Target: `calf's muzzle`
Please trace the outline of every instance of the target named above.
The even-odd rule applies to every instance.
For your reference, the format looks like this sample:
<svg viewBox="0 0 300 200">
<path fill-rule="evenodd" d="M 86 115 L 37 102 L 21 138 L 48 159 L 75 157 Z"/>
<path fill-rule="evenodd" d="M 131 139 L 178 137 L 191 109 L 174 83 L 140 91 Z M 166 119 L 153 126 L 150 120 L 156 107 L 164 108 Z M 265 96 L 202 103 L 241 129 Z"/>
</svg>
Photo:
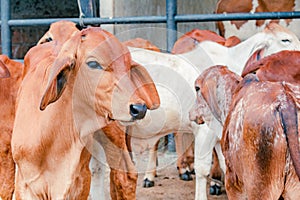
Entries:
<svg viewBox="0 0 300 200">
<path fill-rule="evenodd" d="M 130 114 L 133 118 L 134 119 L 138 119 L 136 120 L 144 118 L 145 114 L 146 114 L 147 108 L 145 104 L 131 104 L 130 107 Z"/>
</svg>

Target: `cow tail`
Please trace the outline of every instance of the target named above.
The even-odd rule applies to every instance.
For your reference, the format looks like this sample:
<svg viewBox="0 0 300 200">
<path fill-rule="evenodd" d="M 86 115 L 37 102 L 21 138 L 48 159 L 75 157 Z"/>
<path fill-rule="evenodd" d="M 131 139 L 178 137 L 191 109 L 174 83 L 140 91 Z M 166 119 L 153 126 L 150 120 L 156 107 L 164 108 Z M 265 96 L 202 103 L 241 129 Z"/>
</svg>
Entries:
<svg viewBox="0 0 300 200">
<path fill-rule="evenodd" d="M 286 94 L 287 100 L 286 98 L 286 102 L 285 102 L 279 106 L 279 110 L 281 122 L 283 129 L 284 133 L 286 136 L 287 144 L 296 173 L 300 181 L 300 157 L 299 142 L 298 131 L 297 108 L 292 96 L 290 94 Z"/>
</svg>

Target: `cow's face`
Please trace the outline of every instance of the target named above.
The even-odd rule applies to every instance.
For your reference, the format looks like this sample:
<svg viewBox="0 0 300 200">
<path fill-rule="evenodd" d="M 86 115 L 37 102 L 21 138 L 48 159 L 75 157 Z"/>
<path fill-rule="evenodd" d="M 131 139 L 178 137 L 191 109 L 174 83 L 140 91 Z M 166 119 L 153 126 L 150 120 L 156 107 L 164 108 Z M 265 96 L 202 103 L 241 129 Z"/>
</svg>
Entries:
<svg viewBox="0 0 300 200">
<path fill-rule="evenodd" d="M 227 115 L 233 94 L 238 84 L 241 79 L 241 77 L 232 72 L 225 66 L 220 66 L 216 65 L 218 66 L 213 66 L 203 71 L 200 76 L 196 79 L 195 84 L 195 89 L 197 94 L 197 98 L 196 103 L 192 109 L 190 113 L 190 119 L 195 121 L 200 124 L 203 119 L 206 123 L 210 123 L 214 118 L 220 122 L 222 125 Z"/>
<path fill-rule="evenodd" d="M 210 123 L 208 122 L 211 121 L 211 117 L 212 117 L 211 113 L 207 104 L 201 93 L 200 81 L 199 78 L 195 81 L 196 101 L 189 113 L 189 116 L 190 120 L 195 122 L 198 124 Z"/>
<path fill-rule="evenodd" d="M 292 32 L 276 23 L 271 23 L 266 26 L 266 27 L 262 33 L 256 34 L 256 39 L 257 43 L 253 49 L 252 50 L 251 55 L 248 60 L 245 66 L 248 66 L 264 57 L 265 57 L 283 50 L 299 50 L 300 48 L 300 42 L 296 35 Z"/>
<path fill-rule="evenodd" d="M 266 34 L 266 38 L 267 42 L 264 51 L 263 55 L 264 57 L 280 51 L 283 50 L 299 50 L 300 48 L 300 44 L 299 40 L 295 34 L 287 29 L 281 26 L 276 23 L 271 23 L 265 27 L 264 33 Z"/>
<path fill-rule="evenodd" d="M 100 120 L 106 124 L 112 120 L 117 120 L 123 122 L 131 122 L 137 119 L 142 119 L 145 115 L 147 109 L 156 109 L 160 104 L 157 92 L 152 80 L 146 70 L 142 67 L 132 62 L 128 49 L 124 46 L 111 34 L 99 28 L 95 28 L 86 29 L 76 34 L 65 43 L 52 68 L 51 76 L 48 87 L 41 103 L 41 109 L 45 109 L 48 104 L 57 100 L 60 96 L 67 84 L 73 87 L 73 101 L 75 114 L 80 113 L 90 118 L 96 115 Z"/>
</svg>

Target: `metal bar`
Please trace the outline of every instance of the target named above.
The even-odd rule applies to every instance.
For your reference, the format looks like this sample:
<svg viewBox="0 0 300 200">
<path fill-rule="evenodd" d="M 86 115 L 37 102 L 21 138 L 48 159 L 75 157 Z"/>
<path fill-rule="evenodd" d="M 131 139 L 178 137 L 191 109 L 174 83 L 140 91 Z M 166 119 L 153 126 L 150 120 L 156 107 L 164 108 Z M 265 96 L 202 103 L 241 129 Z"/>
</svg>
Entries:
<svg viewBox="0 0 300 200">
<path fill-rule="evenodd" d="M 167 39 L 167 52 L 171 52 L 172 49 L 177 39 L 177 22 L 175 21 L 175 17 L 177 14 L 177 0 L 166 0 L 166 15 L 167 19 L 166 25 L 167 31 L 166 35 Z M 170 133 L 167 138 L 168 142 L 168 150 L 171 152 L 175 152 L 175 147 L 174 134 L 172 133 Z"/>
<path fill-rule="evenodd" d="M 174 16 L 176 23 L 191 22 L 216 21 L 237 20 L 245 20 L 268 19 L 283 19 L 300 18 L 300 11 L 295 11 L 293 12 L 275 12 L 249 13 L 240 13 L 218 14 L 204 14 L 182 15 L 178 15 Z M 138 16 L 136 17 L 129 17 L 107 18 L 84 18 L 83 21 L 86 24 L 93 24 L 97 23 L 106 24 L 125 24 L 148 23 L 167 23 L 167 16 Z M 49 19 L 19 19 L 9 20 L 8 23 L 9 26 L 47 26 L 57 21 L 64 20 L 72 21 L 76 23 L 80 23 L 78 18 L 51 18 Z M 0 0 L 5 2 L 5 0 Z M 3 7 L 1 4 L 1 8 Z M 2 24 L 2 20 L 0 23 Z"/>
<path fill-rule="evenodd" d="M 251 13 L 238 13 L 218 14 L 206 14 L 186 15 L 179 15 L 175 16 L 176 23 L 177 22 L 202 22 L 207 21 L 205 22 L 212 21 L 216 21 L 237 20 L 248 20 L 269 19 L 285 19 L 300 18 L 300 11 L 296 11 L 292 12 L 271 12 Z"/>
<path fill-rule="evenodd" d="M 96 10 L 95 1 L 93 0 L 79 0 L 77 1 L 78 3 L 79 10 L 81 17 L 87 18 L 85 17 L 96 17 Z"/>
<path fill-rule="evenodd" d="M 150 23 L 166 23 L 166 16 L 140 16 L 142 17 L 138 17 L 110 18 L 84 18 L 82 19 L 84 23 L 84 24 L 88 25 L 93 24 L 129 24 Z M 9 22 L 8 22 L 10 26 L 47 26 L 57 21 L 66 20 L 77 23 L 81 22 L 79 18 L 53 18 L 49 19 L 24 19 L 26 20 L 19 19 L 9 20 Z"/>
<path fill-rule="evenodd" d="M 11 57 L 12 53 L 11 48 L 11 30 L 9 25 L 8 22 L 10 18 L 10 0 L 1 0 L 1 40 L 2 50 L 2 54 L 6 54 L 9 57 Z"/>
<path fill-rule="evenodd" d="M 166 26 L 167 30 L 167 51 L 170 52 L 173 46 L 177 39 L 177 24 L 175 20 L 175 17 L 177 13 L 177 0 L 166 0 L 166 10 L 167 22 Z"/>
</svg>

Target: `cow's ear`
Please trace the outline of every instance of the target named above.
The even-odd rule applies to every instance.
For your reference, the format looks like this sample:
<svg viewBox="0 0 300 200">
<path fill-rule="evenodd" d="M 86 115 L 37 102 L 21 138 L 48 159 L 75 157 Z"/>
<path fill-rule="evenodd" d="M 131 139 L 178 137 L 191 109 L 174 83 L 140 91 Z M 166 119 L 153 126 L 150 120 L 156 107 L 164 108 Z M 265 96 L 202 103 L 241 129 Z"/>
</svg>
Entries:
<svg viewBox="0 0 300 200">
<path fill-rule="evenodd" d="M 54 63 L 49 70 L 49 77 L 46 89 L 41 100 L 40 105 L 40 110 L 44 110 L 49 104 L 54 102 L 59 99 L 63 92 L 68 82 L 70 76 L 73 70 L 72 70 L 76 64 L 76 54 L 78 46 L 80 43 L 81 39 L 81 35 L 77 34 L 76 35 L 68 40 L 63 46 L 60 52 L 54 62 Z"/>
<path fill-rule="evenodd" d="M 10 77 L 10 74 L 8 69 L 4 63 L 0 60 L 0 78 L 6 78 Z"/>
<path fill-rule="evenodd" d="M 201 92 L 202 95 L 214 116 L 218 121 L 221 121 L 221 111 L 218 104 L 217 89 L 217 79 L 215 79 L 209 78 L 211 79 L 207 79 L 203 85 Z"/>
<path fill-rule="evenodd" d="M 142 97 L 143 97 L 148 109 L 152 110 L 158 108 L 160 104 L 160 99 L 158 95 L 158 93 L 151 77 L 148 72 L 144 67 L 133 61 L 131 63 L 131 78 L 137 88 L 138 88 L 136 92 Z"/>
</svg>

